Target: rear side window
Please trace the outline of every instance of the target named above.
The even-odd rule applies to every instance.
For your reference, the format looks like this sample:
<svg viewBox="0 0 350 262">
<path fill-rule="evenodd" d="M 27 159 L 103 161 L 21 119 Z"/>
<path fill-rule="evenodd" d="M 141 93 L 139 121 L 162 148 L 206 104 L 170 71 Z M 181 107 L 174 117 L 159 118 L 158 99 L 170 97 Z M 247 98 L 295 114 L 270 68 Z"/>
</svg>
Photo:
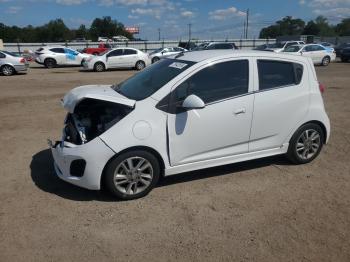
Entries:
<svg viewBox="0 0 350 262">
<path fill-rule="evenodd" d="M 124 55 L 132 55 L 137 54 L 137 51 L 132 49 L 124 49 Z"/>
<path fill-rule="evenodd" d="M 268 89 L 281 87 L 285 86 L 296 85 L 300 83 L 303 75 L 303 66 L 300 64 L 289 62 L 278 61 L 264 60 L 258 60 L 259 84 L 259 90 L 264 90 Z"/>
<path fill-rule="evenodd" d="M 202 99 L 206 103 L 210 103 L 216 101 L 221 100 L 248 93 L 249 71 L 249 65 L 248 60 L 239 60 L 235 61 L 223 62 L 205 68 L 192 76 L 175 89 L 176 102 L 181 102 L 188 96 L 192 94 L 196 95 Z"/>
<path fill-rule="evenodd" d="M 53 52 L 56 53 L 65 53 L 64 49 L 62 48 L 53 48 L 49 50 Z"/>
</svg>

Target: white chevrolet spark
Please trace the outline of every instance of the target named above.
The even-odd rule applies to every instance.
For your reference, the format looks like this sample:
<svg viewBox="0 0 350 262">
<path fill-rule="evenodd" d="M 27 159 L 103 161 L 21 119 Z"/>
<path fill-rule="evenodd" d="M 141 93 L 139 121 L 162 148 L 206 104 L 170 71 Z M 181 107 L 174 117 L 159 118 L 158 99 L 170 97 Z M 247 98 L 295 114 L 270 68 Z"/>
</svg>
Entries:
<svg viewBox="0 0 350 262">
<path fill-rule="evenodd" d="M 99 190 L 103 185 L 116 196 L 122 199 L 135 199 L 146 195 L 157 183 L 160 176 L 164 176 L 275 155 L 285 154 L 293 163 L 300 164 L 311 162 L 320 152 L 322 147 L 328 140 L 330 132 L 330 123 L 324 108 L 321 92 L 324 87 L 318 83 L 312 60 L 301 56 L 284 54 L 241 51 L 214 50 L 189 52 L 159 61 L 121 83 L 113 85 L 77 87 L 65 95 L 62 104 L 68 112 L 65 122 L 62 141 L 50 142 L 56 174 L 63 180 L 88 189 Z"/>
</svg>

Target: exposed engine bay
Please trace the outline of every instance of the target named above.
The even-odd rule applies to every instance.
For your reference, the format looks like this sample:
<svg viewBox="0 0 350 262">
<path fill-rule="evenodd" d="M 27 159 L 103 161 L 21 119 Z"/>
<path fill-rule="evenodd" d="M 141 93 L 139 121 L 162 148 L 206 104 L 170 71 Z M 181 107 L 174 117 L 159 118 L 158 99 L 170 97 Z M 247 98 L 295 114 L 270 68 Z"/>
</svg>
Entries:
<svg viewBox="0 0 350 262">
<path fill-rule="evenodd" d="M 86 143 L 103 133 L 117 123 L 132 111 L 134 109 L 127 106 L 111 102 L 100 100 L 87 98 L 80 102 L 75 108 L 73 113 L 68 113 L 65 121 L 65 125 L 63 133 L 63 140 L 78 145 L 84 144 Z"/>
</svg>

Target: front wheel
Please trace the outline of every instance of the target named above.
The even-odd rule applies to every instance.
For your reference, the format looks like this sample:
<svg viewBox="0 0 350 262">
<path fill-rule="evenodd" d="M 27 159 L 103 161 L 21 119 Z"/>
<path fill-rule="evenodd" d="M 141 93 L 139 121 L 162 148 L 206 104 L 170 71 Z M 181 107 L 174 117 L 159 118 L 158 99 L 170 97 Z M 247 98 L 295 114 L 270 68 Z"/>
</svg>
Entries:
<svg viewBox="0 0 350 262">
<path fill-rule="evenodd" d="M 94 70 L 97 72 L 103 72 L 105 69 L 105 67 L 103 63 L 99 62 L 94 65 Z"/>
<path fill-rule="evenodd" d="M 160 173 L 160 166 L 156 157 L 147 151 L 135 150 L 120 155 L 110 162 L 106 169 L 104 180 L 107 189 L 116 197 L 123 200 L 130 200 L 140 198 L 148 194 L 158 182 Z"/>
<path fill-rule="evenodd" d="M 324 66 L 328 66 L 330 62 L 330 58 L 328 57 L 324 57 L 322 60 L 322 65 Z"/>
<path fill-rule="evenodd" d="M 152 59 L 152 63 L 154 63 L 160 60 L 160 58 L 159 57 L 155 57 Z"/>
<path fill-rule="evenodd" d="M 1 69 L 2 74 L 6 76 L 10 76 L 14 74 L 15 74 L 16 71 L 15 70 L 12 66 L 8 65 L 4 65 Z"/>
<path fill-rule="evenodd" d="M 310 162 L 318 156 L 323 146 L 324 138 L 325 135 L 322 129 L 319 125 L 312 123 L 308 123 L 310 124 L 306 124 L 297 130 L 295 134 L 291 138 L 287 154 L 288 159 L 292 162 L 296 164 L 304 164 Z"/>
<path fill-rule="evenodd" d="M 138 61 L 135 66 L 136 70 L 140 71 L 140 70 L 144 69 L 146 65 L 145 64 L 143 61 Z"/>
</svg>

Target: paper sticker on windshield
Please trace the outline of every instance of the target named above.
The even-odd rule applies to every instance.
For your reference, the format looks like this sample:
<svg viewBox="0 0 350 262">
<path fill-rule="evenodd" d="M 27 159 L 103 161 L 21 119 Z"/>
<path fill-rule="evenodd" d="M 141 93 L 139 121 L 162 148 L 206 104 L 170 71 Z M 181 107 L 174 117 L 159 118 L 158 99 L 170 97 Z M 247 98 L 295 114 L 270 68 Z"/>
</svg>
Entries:
<svg viewBox="0 0 350 262">
<path fill-rule="evenodd" d="M 182 69 L 187 66 L 187 64 L 179 62 L 173 62 L 173 63 L 168 66 L 171 67 L 179 69 Z"/>
</svg>

